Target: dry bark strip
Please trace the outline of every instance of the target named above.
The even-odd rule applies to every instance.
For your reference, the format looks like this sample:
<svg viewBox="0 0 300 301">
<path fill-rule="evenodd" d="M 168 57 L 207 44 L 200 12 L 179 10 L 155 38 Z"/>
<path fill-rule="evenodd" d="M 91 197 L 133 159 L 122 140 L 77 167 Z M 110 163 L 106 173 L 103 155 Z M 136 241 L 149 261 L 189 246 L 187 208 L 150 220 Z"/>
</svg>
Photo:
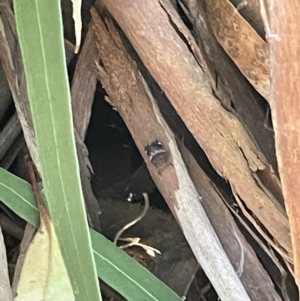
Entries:
<svg viewBox="0 0 300 301">
<path fill-rule="evenodd" d="M 264 26 L 260 12 L 260 8 L 259 1 L 255 0 L 249 0 L 245 1 L 237 0 L 232 0 L 229 2 L 233 3 L 236 8 L 239 12 L 249 23 L 256 31 L 263 39 L 264 37 Z"/>
<path fill-rule="evenodd" d="M 191 247 L 195 256 L 214 286 L 220 297 L 223 301 L 244 300 L 250 300 L 226 255 L 199 201 L 199 196 L 188 174 L 177 147 L 173 135 L 164 121 L 155 102 L 151 97 L 151 94 L 135 63 L 129 57 L 111 21 L 104 24 L 100 19 L 96 11 L 92 9 L 91 14 L 94 22 L 101 62 L 98 66 L 99 78 L 110 97 L 110 101 L 116 108 L 126 123 L 143 157 L 154 180 L 179 223 L 187 240 Z M 150 159 L 145 153 L 145 147 L 156 140 L 160 141 L 166 153 L 159 162 Z"/>
<path fill-rule="evenodd" d="M 98 202 L 93 193 L 90 181 L 92 169 L 88 156 L 88 150 L 84 142 L 87 129 L 90 119 L 92 106 L 97 82 L 97 78 L 93 70 L 94 62 L 98 60 L 97 48 L 95 42 L 93 31 L 89 28 L 84 43 L 82 47 L 76 67 L 72 83 L 71 93 L 72 99 L 72 103 L 73 119 L 75 131 L 75 137 L 80 170 L 81 183 L 87 210 L 89 217 L 89 223 L 92 228 L 101 233 L 101 228 L 99 216 L 101 211 Z"/>
<path fill-rule="evenodd" d="M 276 0 L 265 7 L 269 16 L 269 20 L 265 25 L 270 46 L 271 60 L 271 76 L 272 80 L 271 105 L 273 122 L 274 126 L 276 147 L 279 169 L 286 206 L 290 221 L 292 239 L 294 251 L 295 275 L 296 283 L 300 288 L 300 224 L 299 205 L 300 193 L 299 189 L 300 139 L 300 112 L 299 101 L 300 87 L 297 82 L 300 75 L 299 55 L 300 51 L 299 20 L 300 9 L 298 1 L 292 0 L 293 1 Z"/>
<path fill-rule="evenodd" d="M 257 148 L 240 122 L 234 115 L 224 110 L 212 93 L 209 81 L 203 73 L 193 56 L 170 22 L 169 16 L 163 8 L 161 3 L 155 0 L 144 2 L 136 1 L 108 1 L 103 2 L 127 36 L 143 62 L 169 99 L 175 109 L 206 154 L 216 171 L 230 182 L 232 188 L 268 230 L 280 246 L 286 251 L 290 261 L 292 252 L 288 220 L 285 214 L 272 202 L 267 193 L 258 186 L 254 176 L 257 171 L 267 169 L 268 165 L 263 155 Z"/>
<path fill-rule="evenodd" d="M 23 237 L 24 233 L 24 229 L 22 227 L 18 225 L 11 219 L 2 213 L 0 213 L 0 227 L 2 228 L 3 232 L 7 233 L 21 241 Z"/>
<path fill-rule="evenodd" d="M 92 104 L 93 104 L 97 81 L 93 68 L 94 68 L 94 63 L 98 58 L 97 50 L 93 33 L 90 26 L 82 47 L 76 67 L 74 75 L 72 82 L 72 86 L 71 90 L 73 115 L 74 123 L 81 139 L 84 141 L 89 122 L 90 122 L 91 110 Z"/>
<path fill-rule="evenodd" d="M 269 57 L 268 46 L 266 42 L 262 39 L 250 25 L 240 14 L 236 8 L 231 4 L 229 0 L 205 0 L 207 5 L 206 6 L 207 15 L 209 19 L 212 29 L 216 38 L 225 51 L 231 58 L 240 70 L 253 86 L 267 101 L 269 101 L 270 91 Z"/>
<path fill-rule="evenodd" d="M 212 224 L 229 259 L 237 270 L 241 257 L 241 252 L 244 252 L 243 274 L 242 272 L 241 280 L 249 296 L 252 301 L 277 301 L 281 300 L 275 288 L 273 283 L 257 257 L 254 251 L 244 238 L 237 227 L 232 216 L 216 191 L 215 188 L 187 148 L 179 141 L 178 145 L 190 175 L 201 198 L 201 202 L 209 219 Z M 242 249 L 237 239 L 237 235 L 242 245 Z"/>
<path fill-rule="evenodd" d="M 250 131 L 256 142 L 275 170 L 277 170 L 277 165 L 273 134 L 266 125 L 266 114 L 262 108 L 261 103 L 263 101 L 252 87 L 244 76 L 242 76 L 230 58 L 215 39 L 208 20 L 205 10 L 205 5 L 204 0 L 182 0 L 189 11 L 189 18 L 193 25 L 193 34 L 201 51 L 206 53 L 207 59 L 212 66 L 210 69 L 212 76 L 216 82 L 214 92 L 217 97 L 225 108 L 229 111 L 233 109 L 243 122 L 244 126 Z"/>
</svg>

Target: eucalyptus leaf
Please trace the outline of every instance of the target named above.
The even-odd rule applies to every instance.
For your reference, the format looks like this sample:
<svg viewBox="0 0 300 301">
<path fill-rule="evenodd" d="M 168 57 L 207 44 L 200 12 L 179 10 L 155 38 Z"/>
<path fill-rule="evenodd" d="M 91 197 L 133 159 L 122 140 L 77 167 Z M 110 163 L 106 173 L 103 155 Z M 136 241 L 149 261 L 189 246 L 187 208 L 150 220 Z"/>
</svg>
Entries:
<svg viewBox="0 0 300 301">
<path fill-rule="evenodd" d="M 75 299 L 72 288 L 57 240 L 56 234 L 52 224 L 51 219 L 42 201 L 40 204 L 40 226 L 28 248 L 25 256 L 17 288 L 16 296 L 14 301 L 30 301 L 34 300 L 53 301 L 74 301 Z"/>
<path fill-rule="evenodd" d="M 105 237 L 91 229 L 90 232 L 98 277 L 116 290 L 129 301 L 152 301 L 156 300 L 181 301 L 181 298 L 177 295 L 167 286 L 147 270 L 108 240 Z M 38 209 L 33 196 L 31 185 L 25 181 L 15 176 L 9 172 L 0 168 L 0 199 L 13 211 L 35 227 L 38 227 L 39 221 Z"/>
<path fill-rule="evenodd" d="M 49 210 L 64 260 L 77 301 L 96 300 L 101 300 L 101 298 L 88 228 L 80 179 L 74 136 L 70 94 L 65 57 L 60 1 L 14 0 L 14 7 L 17 29 L 26 77 L 27 87 L 40 163 L 40 169 Z"/>
</svg>

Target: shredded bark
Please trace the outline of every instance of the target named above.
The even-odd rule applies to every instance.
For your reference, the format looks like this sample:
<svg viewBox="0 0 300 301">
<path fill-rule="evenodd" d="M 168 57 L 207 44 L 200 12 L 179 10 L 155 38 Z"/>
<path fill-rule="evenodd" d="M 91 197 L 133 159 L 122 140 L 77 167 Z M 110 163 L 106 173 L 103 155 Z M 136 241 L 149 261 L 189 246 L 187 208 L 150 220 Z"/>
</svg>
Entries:
<svg viewBox="0 0 300 301">
<path fill-rule="evenodd" d="M 269 164 L 236 116 L 225 110 L 214 96 L 208 79 L 202 71 L 194 57 L 190 52 L 186 44 L 174 29 L 168 15 L 158 2 L 152 1 L 142 4 L 135 0 L 128 5 L 121 1 L 103 1 L 134 47 L 145 65 L 164 92 L 177 112 L 206 154 L 215 170 L 230 183 L 231 187 L 253 213 L 268 230 L 292 263 L 292 250 L 288 220 L 285 214 L 276 206 L 265 192 L 257 185 L 254 174 L 261 170 L 268 171 Z M 156 16 L 154 21 L 152 15 Z M 124 87 L 126 92 L 128 87 Z"/>
<path fill-rule="evenodd" d="M 181 227 L 184 234 L 192 249 L 194 254 L 213 284 L 222 300 L 249 300 L 248 296 L 240 282 L 223 250 L 219 241 L 208 220 L 199 200 L 198 194 L 188 174 L 179 152 L 173 135 L 162 117 L 147 85 L 137 69 L 136 65 L 129 57 L 112 22 L 108 20 L 105 25 L 100 19 L 94 9 L 91 10 L 94 28 L 97 37 L 97 44 L 102 63 L 97 65 L 99 78 L 110 97 L 110 103 L 114 105 L 126 123 L 147 165 L 151 175 Z M 167 155 L 162 157 L 159 165 L 154 162 L 152 157 L 145 154 L 145 147 L 151 146 L 156 140 L 160 143 Z"/>
</svg>

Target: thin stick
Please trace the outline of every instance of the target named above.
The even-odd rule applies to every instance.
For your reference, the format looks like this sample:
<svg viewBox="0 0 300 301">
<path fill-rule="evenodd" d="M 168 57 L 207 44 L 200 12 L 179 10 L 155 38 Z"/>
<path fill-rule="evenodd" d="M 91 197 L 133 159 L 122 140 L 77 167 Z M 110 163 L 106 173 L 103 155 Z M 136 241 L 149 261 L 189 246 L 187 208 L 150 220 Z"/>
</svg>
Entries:
<svg viewBox="0 0 300 301">
<path fill-rule="evenodd" d="M 148 210 L 150 205 L 149 200 L 148 194 L 147 193 L 143 193 L 143 196 L 145 201 L 145 205 L 144 209 L 140 215 L 132 221 L 124 226 L 124 227 L 119 230 L 114 239 L 114 244 L 117 245 L 117 243 L 120 237 L 123 233 L 125 231 L 132 226 L 142 219 L 143 219 L 146 214 Z"/>
</svg>

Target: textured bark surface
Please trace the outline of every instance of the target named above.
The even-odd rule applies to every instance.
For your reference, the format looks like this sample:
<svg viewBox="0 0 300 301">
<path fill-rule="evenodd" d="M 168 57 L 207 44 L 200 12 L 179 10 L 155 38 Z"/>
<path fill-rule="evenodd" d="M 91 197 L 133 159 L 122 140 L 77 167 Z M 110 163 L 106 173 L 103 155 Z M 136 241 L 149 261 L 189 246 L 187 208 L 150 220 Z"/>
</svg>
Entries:
<svg viewBox="0 0 300 301">
<path fill-rule="evenodd" d="M 218 1 L 210 0 L 205 0 L 206 4 L 206 11 L 210 24 L 215 36 L 219 43 L 244 75 L 258 92 L 268 101 L 270 93 L 269 57 L 268 45 L 257 33 L 247 21 L 242 17 L 237 9 L 231 4 L 229 0 L 222 0 Z"/>
<path fill-rule="evenodd" d="M 269 165 L 236 116 L 230 113 L 223 108 L 213 94 L 209 79 L 204 72 L 205 64 L 200 68 L 194 54 L 190 52 L 187 44 L 178 34 L 176 22 L 170 22 L 171 15 L 168 10 L 167 1 L 153 1 L 141 4 L 137 1 L 102 1 L 116 20 L 136 50 L 145 65 L 164 92 L 177 112 L 206 154 L 215 170 L 223 177 L 228 180 L 233 190 L 246 204 L 284 250 L 286 259 L 292 261 L 292 249 L 291 245 L 288 220 L 286 216 L 269 197 L 272 193 L 268 192 L 257 183 L 257 172 L 261 170 L 271 173 L 268 169 Z M 272 174 L 267 178 L 272 179 Z M 156 16 L 155 21 L 152 15 Z"/>
<path fill-rule="evenodd" d="M 134 193 L 137 201 L 142 192 L 158 194 L 157 187 L 167 202 L 175 218 L 151 207 L 143 222 L 123 233 L 122 237 L 139 236 L 145 243 L 162 250 L 162 258 L 147 261 L 151 271 L 177 292 L 190 300 L 219 299 L 212 288 L 213 284 L 222 300 L 246 300 L 261 301 L 298 300 L 293 268 L 298 286 L 300 282 L 300 227 L 297 190 L 300 141 L 299 137 L 298 64 L 300 49 L 298 18 L 300 9 L 297 1 L 237 0 L 152 0 L 148 1 L 128 0 L 96 0 L 96 6 L 102 14 L 100 20 L 93 9 L 94 19 L 91 23 L 90 7 L 95 0 L 85 0 L 82 5 L 83 42 L 79 56 L 74 58 L 74 25 L 71 1 L 61 0 L 66 54 L 72 81 L 71 90 L 76 142 L 83 190 L 90 226 L 113 240 L 117 231 L 142 211 L 140 204 L 116 203 L 116 199 L 127 199 L 129 192 Z M 0 165 L 22 177 L 23 156 L 29 152 L 38 166 L 34 134 L 26 88 L 26 81 L 18 44 L 11 0 L 3 0 L 0 7 Z M 21 239 L 24 230 L 13 227 L 17 221 L 6 216 L 5 206 L 0 202 L 0 221 L 8 252 L 9 270 L 14 263 L 7 235 Z M 14 291 L 31 235 L 27 229 L 21 248 L 21 253 L 15 271 Z M 92 144 L 84 141 L 91 114 L 101 122 L 95 126 Z M 162 142 L 163 155 L 156 157 L 145 153 L 145 148 L 156 141 Z M 146 263 L 148 256 L 134 248 L 128 252 L 142 264 Z M 90 180 L 92 171 L 89 155 L 96 173 L 92 178 L 103 182 L 92 191 Z M 208 280 L 201 269 L 186 295 L 197 267 L 200 262 L 211 282 L 204 286 Z M 93 105 L 95 93 L 95 102 L 105 105 L 115 117 Z M 257 92 L 246 78 L 248 76 L 265 97 L 268 102 Z M 101 225 L 99 217 L 100 207 L 94 193 L 101 197 Z M 270 57 L 271 63 L 270 71 L 268 65 L 268 42 L 271 47 Z M 123 118 L 130 131 L 124 124 L 116 122 L 115 116 Z M 116 109 L 117 113 L 103 100 L 106 92 L 109 96 L 106 100 Z M 153 207 L 161 201 L 152 196 Z M 102 128 L 111 129 L 99 138 Z M 237 278 L 235 272 L 242 267 L 241 277 Z M 279 165 L 278 169 L 275 153 L 274 135 Z M 3 272 L 8 270 L 2 257 Z M 96 92 L 97 77 L 104 89 L 99 85 Z M 196 258 L 183 237 L 182 231 Z M 269 88 L 269 71 L 272 76 Z M 257 55 L 262 62 L 254 60 Z"/>
<path fill-rule="evenodd" d="M 262 108 L 263 99 L 259 97 L 246 79 L 241 75 L 236 66 L 227 55 L 215 39 L 206 15 L 204 0 L 183 0 L 190 12 L 191 21 L 194 27 L 195 35 L 196 40 L 199 46 L 203 44 L 203 49 L 207 54 L 208 61 L 212 65 L 210 69 L 216 82 L 214 91 L 224 107 L 228 110 L 234 110 L 240 119 L 243 121 L 244 125 L 252 135 L 256 142 L 275 170 L 277 170 L 277 163 L 275 153 L 273 134 L 271 130 L 267 127 L 266 114 Z"/>
<path fill-rule="evenodd" d="M 241 280 L 249 296 L 252 301 L 277 301 L 281 300 L 268 274 L 264 269 L 252 248 L 244 238 L 237 227 L 233 218 L 225 204 L 223 202 L 216 190 L 216 189 L 199 166 L 189 151 L 185 148 L 183 144 L 179 142 L 178 144 L 186 166 L 198 192 L 201 197 L 201 201 L 212 225 L 215 230 L 228 257 L 237 271 L 241 258 L 242 251 L 244 255 L 243 272 L 241 276 Z M 242 244 L 242 248 L 239 242 L 239 239 Z M 238 255 L 240 252 L 240 258 Z"/>
<path fill-rule="evenodd" d="M 97 82 L 97 78 L 93 69 L 94 63 L 98 60 L 98 56 L 93 31 L 89 28 L 80 53 L 73 78 L 71 91 L 72 103 L 73 119 L 75 131 L 75 137 L 77 150 L 77 154 L 80 168 L 81 183 L 88 214 L 90 218 L 90 226 L 99 232 L 101 232 L 101 228 L 99 216 L 101 212 L 99 205 L 95 197 L 90 183 L 92 170 L 88 155 L 88 150 L 84 142 L 86 133 L 90 120 L 92 106 Z"/>
<path fill-rule="evenodd" d="M 269 23 L 266 19 L 266 29 L 270 28 L 270 32 L 266 32 L 270 44 L 271 54 L 271 67 L 272 89 L 271 101 L 272 115 L 275 133 L 276 148 L 278 161 L 279 171 L 282 183 L 283 192 L 288 215 L 290 220 L 292 241 L 294 250 L 295 276 L 298 288 L 300 284 L 300 226 L 299 203 L 300 196 L 299 185 L 300 178 L 299 174 L 300 154 L 300 105 L 299 100 L 300 88 L 298 81 L 300 74 L 299 53 L 300 55 L 299 17 L 300 11 L 299 2 L 295 0 L 293 1 L 273 1 L 272 4 L 266 7 L 269 18 Z"/>
<path fill-rule="evenodd" d="M 111 21 L 107 21 L 106 26 L 98 17 L 96 11 L 92 9 L 92 17 L 95 24 L 95 29 L 102 66 L 98 65 L 99 78 L 110 97 L 110 102 L 115 106 L 127 125 L 147 165 L 151 175 L 180 225 L 185 236 L 195 256 L 211 281 L 222 300 L 249 300 L 248 296 L 224 252 L 210 224 L 198 198 L 198 194 L 190 179 L 177 147 L 173 136 L 161 115 L 149 89 L 138 71 L 136 64 L 130 59 Z M 145 154 L 145 146 L 149 146 L 155 140 L 160 141 L 167 155 L 159 158 L 162 159 L 155 162 Z"/>
<path fill-rule="evenodd" d="M 230 0 L 239 12 L 251 25 L 262 38 L 264 38 L 265 34 L 264 33 L 264 26 L 260 13 L 260 8 L 259 1 L 257 0 L 249 0 L 245 1 L 235 0 Z"/>
<path fill-rule="evenodd" d="M 92 30 L 88 30 L 87 34 L 80 53 L 78 61 L 76 65 L 75 73 L 73 78 L 71 91 L 72 101 L 73 117 L 75 126 L 79 134 L 81 140 L 84 140 L 90 119 L 92 104 L 93 104 L 95 91 L 96 90 L 97 78 L 93 69 L 95 63 L 98 59 L 98 57 L 94 35 Z"/>
</svg>

